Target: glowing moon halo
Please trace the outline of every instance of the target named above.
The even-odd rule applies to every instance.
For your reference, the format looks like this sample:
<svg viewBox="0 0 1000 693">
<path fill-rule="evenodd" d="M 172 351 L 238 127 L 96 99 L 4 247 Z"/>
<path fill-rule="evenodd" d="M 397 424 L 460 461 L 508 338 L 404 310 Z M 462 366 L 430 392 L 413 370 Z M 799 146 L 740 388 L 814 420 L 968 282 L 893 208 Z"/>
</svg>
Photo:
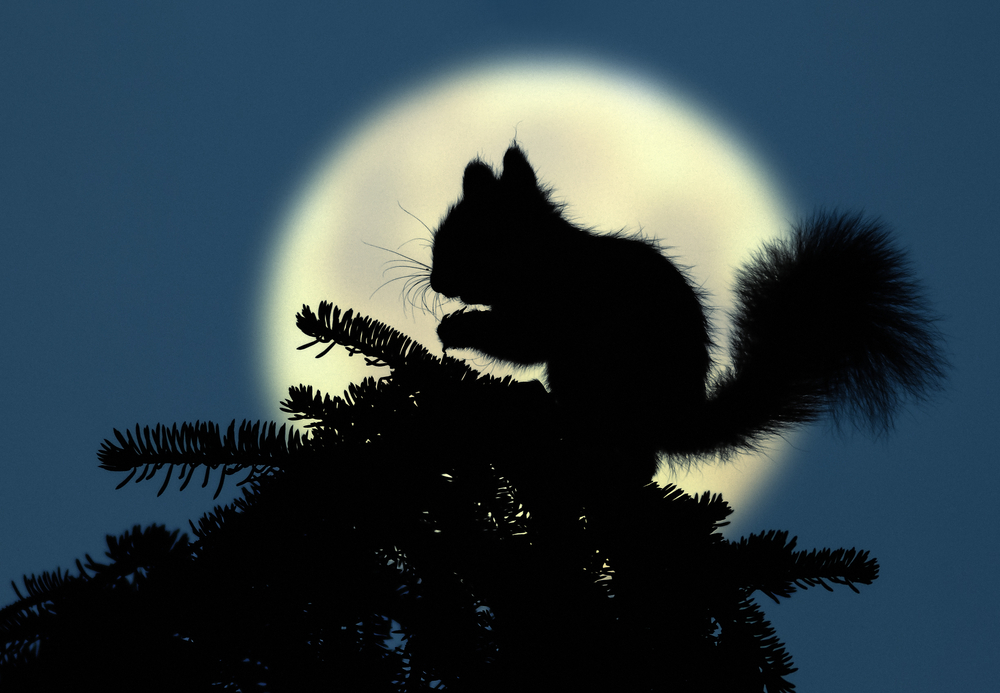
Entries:
<svg viewBox="0 0 1000 693">
<path fill-rule="evenodd" d="M 514 134 L 544 182 L 555 186 L 555 198 L 568 203 L 568 213 L 578 222 L 607 232 L 624 228 L 662 239 L 668 251 L 709 295 L 719 344 L 727 344 L 725 312 L 731 304 L 731 271 L 765 239 L 784 231 L 791 216 L 770 178 L 741 144 L 688 100 L 636 74 L 582 61 L 552 58 L 495 62 L 459 71 L 423 85 L 372 112 L 328 152 L 295 201 L 276 240 L 263 297 L 263 367 L 268 398 L 276 403 L 287 396 L 287 387 L 304 382 L 330 394 L 339 394 L 351 383 L 381 372 L 335 349 L 319 360 L 315 350 L 295 351 L 307 339 L 294 328 L 294 316 L 304 303 L 316 308 L 322 299 L 393 325 L 437 354 L 436 317 L 404 305 L 400 293 L 407 270 L 393 269 L 396 256 L 365 244 L 394 249 L 429 265 L 429 233 L 417 219 L 433 228 L 460 195 L 462 170 L 477 155 L 498 165 Z M 674 481 L 690 492 L 719 491 L 740 509 L 778 467 L 775 449 L 753 459 L 724 465 L 701 465 L 679 478 L 662 471 L 660 481 Z M 640 352 L 608 354 L 607 358 L 633 358 L 638 366 L 655 355 Z M 481 359 L 472 364 L 497 375 L 511 371 Z"/>
</svg>

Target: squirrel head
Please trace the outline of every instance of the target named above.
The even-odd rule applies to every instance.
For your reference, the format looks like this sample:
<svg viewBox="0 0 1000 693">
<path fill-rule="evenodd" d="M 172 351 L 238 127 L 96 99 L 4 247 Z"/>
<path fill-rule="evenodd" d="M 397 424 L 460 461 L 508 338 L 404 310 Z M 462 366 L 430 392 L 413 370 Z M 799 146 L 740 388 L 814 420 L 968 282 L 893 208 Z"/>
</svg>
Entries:
<svg viewBox="0 0 1000 693">
<path fill-rule="evenodd" d="M 558 207 L 550 202 L 548 192 L 539 186 L 535 173 L 522 150 L 515 144 L 508 149 L 503 158 L 503 172 L 499 174 L 479 158 L 469 163 L 463 175 L 462 196 L 450 209 L 433 235 L 433 259 L 430 281 L 432 290 L 452 298 L 458 298 L 467 304 L 493 305 L 513 301 L 551 259 L 552 224 L 561 220 Z"/>
</svg>

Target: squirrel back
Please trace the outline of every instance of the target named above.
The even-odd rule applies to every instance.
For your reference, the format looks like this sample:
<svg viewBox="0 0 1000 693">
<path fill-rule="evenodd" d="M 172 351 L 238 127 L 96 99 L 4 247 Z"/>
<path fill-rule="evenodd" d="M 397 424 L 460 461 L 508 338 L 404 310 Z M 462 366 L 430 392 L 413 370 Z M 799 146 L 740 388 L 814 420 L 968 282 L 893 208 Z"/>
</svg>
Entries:
<svg viewBox="0 0 1000 693">
<path fill-rule="evenodd" d="M 515 143 L 505 152 L 502 174 L 476 159 L 465 168 L 462 198 L 451 208 L 434 234 L 430 288 L 467 305 L 442 319 L 437 330 L 444 349 L 467 348 L 513 364 L 545 364 L 547 384 L 579 442 L 655 451 L 673 461 L 754 449 L 769 436 L 833 413 L 838 419 L 851 418 L 876 430 L 887 429 L 902 401 L 923 397 L 939 383 L 944 370 L 934 323 L 903 254 L 892 246 L 887 229 L 878 221 L 851 214 L 819 214 L 794 229 L 789 238 L 768 243 L 738 271 L 730 367 L 712 379 L 711 333 L 700 292 L 653 241 L 618 233 L 599 234 L 569 222 L 546 188 L 541 187 L 523 151 Z M 656 461 L 642 473 L 646 481 L 655 471 Z"/>
</svg>

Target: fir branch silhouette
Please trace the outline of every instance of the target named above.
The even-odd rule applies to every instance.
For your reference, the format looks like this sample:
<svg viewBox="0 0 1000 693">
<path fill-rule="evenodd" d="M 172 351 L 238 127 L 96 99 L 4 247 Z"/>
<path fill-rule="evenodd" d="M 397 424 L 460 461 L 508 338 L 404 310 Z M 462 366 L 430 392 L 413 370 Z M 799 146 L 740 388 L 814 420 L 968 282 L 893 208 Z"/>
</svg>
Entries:
<svg viewBox="0 0 1000 693">
<path fill-rule="evenodd" d="M 469 367 L 461 360 L 449 356 L 437 357 L 416 341 L 391 327 L 369 317 L 355 314 L 352 308 L 344 312 L 332 303 L 322 300 L 316 313 L 306 304 L 296 316 L 296 326 L 313 340 L 296 348 L 303 350 L 319 344 L 328 345 L 315 356 L 321 358 L 337 345 L 343 346 L 349 355 L 362 354 L 366 364 L 375 367 L 387 367 L 391 370 L 394 378 L 402 371 L 410 379 L 432 380 L 447 379 L 480 381 L 485 383 L 510 384 L 513 380 L 510 376 L 500 379 L 480 373 Z"/>
<path fill-rule="evenodd" d="M 108 564 L 99 563 L 86 554 L 86 563 L 76 560 L 77 575 L 59 569 L 24 578 L 25 594 L 12 582 L 18 601 L 0 610 L 0 665 L 12 661 L 26 661 L 37 648 L 40 640 L 53 633 L 53 620 L 84 594 L 113 591 L 134 593 L 140 588 L 149 570 L 163 569 L 166 564 L 188 560 L 190 550 L 186 535 L 178 536 L 179 530 L 169 531 L 163 526 L 154 524 L 143 529 L 138 526 L 118 537 L 106 535 Z"/>
<path fill-rule="evenodd" d="M 408 389 L 402 388 L 389 377 L 378 380 L 370 377 L 358 384 L 350 384 L 342 396 L 325 395 L 309 386 L 289 387 L 289 397 L 281 402 L 281 410 L 290 415 L 291 421 L 304 421 L 313 438 L 311 447 L 348 443 L 364 443 L 371 439 L 373 431 L 383 428 L 392 429 L 392 421 L 405 417 L 415 404 L 414 396 Z"/>
<path fill-rule="evenodd" d="M 345 347 L 349 355 L 362 354 L 369 366 L 387 366 L 396 369 L 408 364 L 440 362 L 426 348 L 394 329 L 367 316 L 355 316 L 352 308 L 342 314 L 338 307 L 322 300 L 316 313 L 306 304 L 296 316 L 297 327 L 308 336 L 314 337 L 313 341 L 297 348 L 302 350 L 320 343 L 329 345 L 315 356 L 319 359 L 337 345 Z"/>
<path fill-rule="evenodd" d="M 220 479 L 214 498 L 220 495 L 225 478 L 250 467 L 249 475 L 237 485 L 242 485 L 274 468 L 284 466 L 302 447 L 301 435 L 295 430 L 285 431 L 285 425 L 253 423 L 244 420 L 237 430 L 235 419 L 230 424 L 225 435 L 220 436 L 220 425 L 208 421 L 169 427 L 158 424 L 153 428 L 135 426 L 135 437 L 127 428 L 124 434 L 114 429 L 118 446 L 106 438 L 98 454 L 101 469 L 129 474 L 116 488 L 122 488 L 143 468 L 135 483 L 153 478 L 160 469 L 168 467 L 157 495 L 161 495 L 167 487 L 175 467 L 179 467 L 178 478 L 183 479 L 180 490 L 186 488 L 199 468 L 204 468 L 203 488 L 207 486 L 212 470 L 220 470 Z"/>
<path fill-rule="evenodd" d="M 776 600 L 806 587 L 868 584 L 878 576 L 877 562 L 857 550 L 797 552 L 787 532 L 769 532 L 730 543 L 719 533 L 733 510 L 717 493 L 692 497 L 676 487 L 611 485 L 598 494 L 564 470 L 588 449 L 559 426 L 550 397 L 539 385 L 481 376 L 454 359 L 440 359 L 385 324 L 322 304 L 318 315 L 304 306 L 299 323 L 315 340 L 363 354 L 368 365 L 390 367 L 390 377 L 367 378 L 336 397 L 303 385 L 290 388 L 281 409 L 309 428 L 306 436 L 272 424 L 231 423 L 225 433 L 212 422 L 118 430 L 99 450 L 100 467 L 141 482 L 162 475 L 161 494 L 175 473 L 184 488 L 204 469 L 204 487 L 214 470 L 221 478 L 244 472 L 240 497 L 190 523 L 195 542 L 155 527 L 108 539 L 108 564 L 77 560 L 77 576 L 62 570 L 26 577 L 17 601 L 0 612 L 0 679 L 6 690 L 36 690 L 40 682 L 61 682 L 60 661 L 93 673 L 93 648 L 120 652 L 115 678 L 130 682 L 162 670 L 164 689 L 228 686 L 295 691 L 335 677 L 363 690 L 508 690 L 528 676 L 541 687 L 585 690 L 628 689 L 791 691 L 792 659 L 751 597 L 758 591 Z M 632 453 L 591 455 L 611 473 Z M 402 644 L 391 650 L 384 645 L 393 628 Z"/>
<path fill-rule="evenodd" d="M 752 589 L 760 591 L 778 603 L 778 597 L 788 598 L 798 589 L 820 586 L 829 591 L 833 590 L 826 582 L 844 585 L 857 592 L 856 584 L 871 584 L 878 576 L 878 565 L 876 560 L 869 557 L 869 552 L 852 549 L 794 551 L 796 538 L 788 539 L 788 532 L 772 530 L 761 534 L 752 534 L 731 545 Z"/>
<path fill-rule="evenodd" d="M 778 638 L 770 622 L 766 620 L 759 606 L 750 599 L 745 599 L 738 604 L 737 616 L 724 631 L 719 647 L 744 665 L 739 668 L 737 677 L 724 676 L 726 684 L 714 690 L 743 690 L 766 691 L 770 693 L 791 693 L 796 687 L 784 678 L 797 671 L 792 662 L 792 658 Z"/>
</svg>

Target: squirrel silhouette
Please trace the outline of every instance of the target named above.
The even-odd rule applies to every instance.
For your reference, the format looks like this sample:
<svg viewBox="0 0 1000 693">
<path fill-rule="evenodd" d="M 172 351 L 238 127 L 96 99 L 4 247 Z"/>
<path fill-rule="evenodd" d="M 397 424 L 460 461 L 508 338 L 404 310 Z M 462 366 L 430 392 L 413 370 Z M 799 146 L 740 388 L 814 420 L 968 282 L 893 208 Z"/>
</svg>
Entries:
<svg viewBox="0 0 1000 693">
<path fill-rule="evenodd" d="M 941 382 L 944 366 L 935 323 L 903 253 L 892 245 L 887 227 L 860 214 L 820 213 L 794 228 L 787 238 L 766 243 L 736 274 L 730 367 L 714 373 L 712 331 L 704 309 L 705 297 L 653 241 L 620 232 L 601 234 L 568 221 L 548 188 L 541 186 L 523 150 L 514 142 L 504 155 L 502 174 L 477 158 L 465 167 L 461 197 L 433 233 L 430 285 L 435 292 L 461 301 L 465 307 L 442 318 L 436 331 L 444 349 L 470 349 L 517 366 L 544 363 L 547 385 L 579 444 L 649 451 L 649 466 L 640 472 L 647 482 L 662 459 L 684 462 L 705 454 L 725 458 L 736 452 L 754 450 L 767 438 L 830 413 L 878 433 L 891 428 L 893 416 L 906 399 L 922 399 Z"/>
</svg>

